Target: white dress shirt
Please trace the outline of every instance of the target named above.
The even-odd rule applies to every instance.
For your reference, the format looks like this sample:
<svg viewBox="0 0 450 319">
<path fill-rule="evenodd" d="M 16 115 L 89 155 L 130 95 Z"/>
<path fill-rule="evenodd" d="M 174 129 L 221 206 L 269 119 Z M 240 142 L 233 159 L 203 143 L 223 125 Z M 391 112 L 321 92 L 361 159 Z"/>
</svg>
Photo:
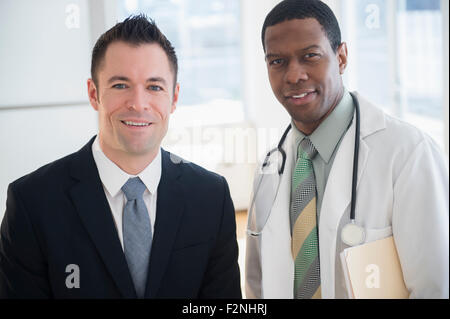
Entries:
<svg viewBox="0 0 450 319">
<path fill-rule="evenodd" d="M 161 150 L 159 149 L 157 156 L 142 172 L 137 175 L 131 175 L 125 172 L 109 159 L 103 152 L 100 147 L 98 135 L 92 145 L 93 158 L 96 164 L 105 194 L 112 212 L 119 238 L 123 249 L 123 231 L 122 227 L 123 213 L 124 208 L 127 201 L 126 197 L 121 188 L 130 178 L 139 177 L 146 186 L 143 196 L 144 201 L 150 218 L 153 236 L 156 216 L 157 190 L 161 176 L 162 167 L 161 164 Z"/>
</svg>

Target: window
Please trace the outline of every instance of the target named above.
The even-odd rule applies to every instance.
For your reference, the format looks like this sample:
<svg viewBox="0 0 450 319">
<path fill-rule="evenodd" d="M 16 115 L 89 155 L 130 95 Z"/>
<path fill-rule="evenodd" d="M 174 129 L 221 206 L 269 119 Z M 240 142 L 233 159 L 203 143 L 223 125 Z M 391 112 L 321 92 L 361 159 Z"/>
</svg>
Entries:
<svg viewBox="0 0 450 319">
<path fill-rule="evenodd" d="M 183 117 L 183 122 L 188 122 L 200 124 L 219 124 L 242 121 L 244 117 L 241 95 L 241 61 L 240 38 L 240 0 L 118 0 L 119 19 L 122 20 L 131 14 L 144 13 L 153 19 L 175 48 L 179 62 L 179 69 L 178 80 L 180 84 L 180 94 L 177 115 Z M 183 107 L 190 107 L 188 112 L 183 112 Z"/>
<path fill-rule="evenodd" d="M 348 73 L 345 77 L 346 85 L 352 90 L 357 90 L 390 113 L 409 122 L 427 132 L 444 150 L 444 140 L 443 75 L 443 56 L 442 15 L 440 5 L 440 0 L 398 0 L 394 1 L 386 0 L 352 0 L 342 2 L 342 13 L 341 22 L 343 39 L 349 46 L 349 66 Z"/>
</svg>

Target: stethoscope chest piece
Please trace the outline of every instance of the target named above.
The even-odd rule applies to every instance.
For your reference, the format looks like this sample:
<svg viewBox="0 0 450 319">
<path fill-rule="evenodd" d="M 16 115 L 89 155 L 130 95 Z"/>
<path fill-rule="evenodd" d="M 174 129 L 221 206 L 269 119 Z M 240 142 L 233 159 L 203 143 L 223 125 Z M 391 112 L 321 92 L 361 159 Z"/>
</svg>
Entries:
<svg viewBox="0 0 450 319">
<path fill-rule="evenodd" d="M 365 239 L 365 234 L 364 229 L 360 226 L 359 226 L 354 223 L 350 223 L 346 225 L 342 228 L 341 235 L 341 240 L 347 245 L 351 246 L 355 246 L 359 245 L 363 243 Z"/>
</svg>

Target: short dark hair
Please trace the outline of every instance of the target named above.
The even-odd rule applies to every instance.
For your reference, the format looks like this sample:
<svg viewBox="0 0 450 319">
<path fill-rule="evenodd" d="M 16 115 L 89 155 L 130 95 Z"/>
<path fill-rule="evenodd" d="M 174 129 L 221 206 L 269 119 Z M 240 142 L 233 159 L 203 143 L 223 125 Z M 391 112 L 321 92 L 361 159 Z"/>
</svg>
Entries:
<svg viewBox="0 0 450 319">
<path fill-rule="evenodd" d="M 334 52 L 336 52 L 341 42 L 341 31 L 336 17 L 330 8 L 326 4 L 319 0 L 283 0 L 273 8 L 266 17 L 263 25 L 261 37 L 264 51 L 266 50 L 265 45 L 265 36 L 266 28 L 288 20 L 312 18 L 316 19 L 323 28 L 326 35 Z"/>
<path fill-rule="evenodd" d="M 122 22 L 118 23 L 99 37 L 92 51 L 91 70 L 91 76 L 96 86 L 98 87 L 98 81 L 97 74 L 99 67 L 103 60 L 107 49 L 110 44 L 117 41 L 122 41 L 137 47 L 141 44 L 148 44 L 157 43 L 164 50 L 167 56 L 172 70 L 174 74 L 174 87 L 175 87 L 177 80 L 178 65 L 175 50 L 171 43 L 159 29 L 153 20 L 148 18 L 143 14 L 132 16 L 130 16 Z"/>
</svg>

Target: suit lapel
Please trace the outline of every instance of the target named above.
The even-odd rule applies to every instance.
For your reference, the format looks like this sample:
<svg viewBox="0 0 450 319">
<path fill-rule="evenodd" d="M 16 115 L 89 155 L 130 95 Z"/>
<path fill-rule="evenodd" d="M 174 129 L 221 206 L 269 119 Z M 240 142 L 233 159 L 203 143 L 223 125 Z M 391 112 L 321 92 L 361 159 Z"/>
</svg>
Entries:
<svg viewBox="0 0 450 319">
<path fill-rule="evenodd" d="M 145 298 L 155 298 L 160 287 L 161 281 L 168 263 L 181 219 L 184 208 L 184 195 L 181 182 L 179 178 L 181 174 L 182 164 L 181 159 L 177 158 L 173 155 L 161 149 L 162 155 L 162 173 L 157 192 L 157 210 L 148 275 Z"/>
<path fill-rule="evenodd" d="M 136 298 L 134 287 L 128 268 L 115 226 L 110 208 L 106 198 L 92 153 L 91 147 L 95 137 L 77 153 L 78 157 L 74 161 L 70 169 L 72 177 L 78 180 L 78 181 L 69 192 L 73 203 L 87 231 L 106 267 L 111 275 L 119 290 L 125 298 Z"/>
</svg>

